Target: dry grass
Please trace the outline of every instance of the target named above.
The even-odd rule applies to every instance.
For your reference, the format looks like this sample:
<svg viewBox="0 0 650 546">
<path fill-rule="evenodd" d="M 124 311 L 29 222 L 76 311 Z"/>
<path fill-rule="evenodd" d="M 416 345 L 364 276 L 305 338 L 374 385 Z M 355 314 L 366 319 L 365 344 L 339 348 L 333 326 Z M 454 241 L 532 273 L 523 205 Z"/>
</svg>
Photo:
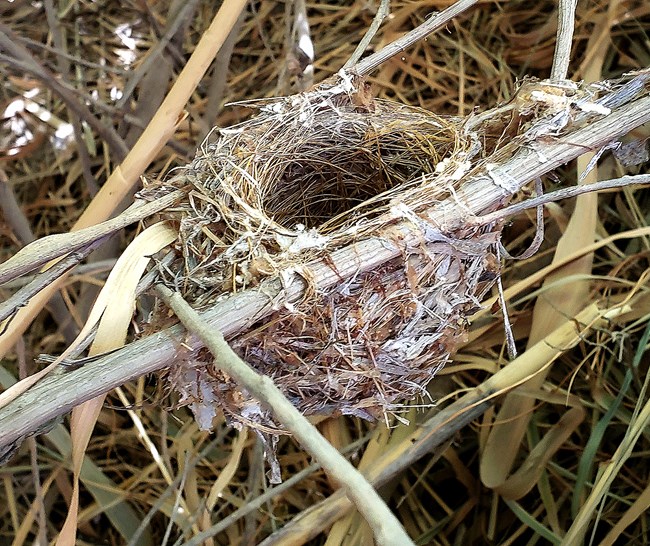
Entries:
<svg viewBox="0 0 650 546">
<path fill-rule="evenodd" d="M 546 237 L 539 253 L 524 261 L 506 261 L 502 277 L 521 362 L 535 362 L 543 371 L 462 428 L 450 442 L 391 477 L 384 494 L 413 538 L 420 544 L 517 544 L 564 543 L 645 544 L 648 540 L 648 438 L 647 349 L 649 333 L 647 191 L 626 189 L 545 208 Z M 182 544 L 230 515 L 214 538 L 216 544 L 257 544 L 289 522 L 316 543 L 358 544 L 368 540 L 369 530 L 358 514 L 338 508 L 335 526 L 319 503 L 337 489 L 290 439 L 281 435 L 275 451 L 286 480 L 305 470 L 303 479 L 278 490 L 268 488 L 260 439 L 229 428 L 223 415 L 216 416 L 213 435 L 199 431 L 187 407 L 174 408 L 154 378 L 142 378 L 109 395 L 86 453 L 79 524 L 79 543 L 127 543 L 148 513 L 140 544 L 160 544 L 166 535 Z M 60 15 L 63 31 L 58 42 L 42 11 L 18 0 L 1 8 L 4 21 L 43 67 L 71 85 L 70 96 L 88 98 L 89 109 L 116 135 L 102 134 L 82 123 L 77 128 L 82 148 L 56 145 L 55 132 L 71 116 L 60 96 L 21 65 L 0 56 L 6 78 L 2 100 L 7 106 L 30 91 L 30 98 L 51 115 L 39 117 L 26 107 L 3 120 L 1 166 L 21 208 L 11 211 L 3 198 L 4 221 L 0 223 L 0 261 L 12 255 L 31 238 L 68 230 L 141 131 L 215 13 L 213 3 L 201 2 L 175 35 L 129 101 L 115 100 L 115 89 L 123 89 L 176 16 L 163 5 L 73 3 Z M 549 75 L 555 36 L 554 3 L 482 2 L 467 15 L 382 66 L 370 79 L 374 94 L 410 105 L 398 114 L 430 119 L 419 107 L 440 115 L 464 115 L 511 98 L 518 78 Z M 203 115 L 217 110 L 219 126 L 243 122 L 250 114 L 246 104 L 222 109 L 224 101 L 247 101 L 293 90 L 300 81 L 287 69 L 285 4 L 265 1 L 250 6 L 240 25 L 226 72 L 215 69 L 214 82 L 227 75 L 228 84 L 223 92 L 208 76 L 194 91 L 170 143 L 149 166 L 149 177 L 188 163 L 215 120 Z M 386 426 L 351 417 L 326 418 L 318 425 L 332 444 L 343 449 L 371 476 L 406 452 L 428 418 L 507 368 L 502 320 L 493 296 L 473 318 L 469 334 L 456 355 L 428 386 L 435 407 L 405 408 Z M 38 536 L 52 539 L 61 528 L 70 495 L 70 438 L 63 425 L 23 446 L 0 471 L 0 542 L 23 544 Z M 642 2 L 580 2 L 569 77 L 594 81 L 649 66 L 650 7 Z M 74 275 L 1 364 L 0 382 L 4 386 L 33 371 L 32 361 L 39 353 L 60 354 L 82 324 L 103 273 L 91 268 Z M 374 15 L 364 2 L 307 5 L 316 54 L 315 81 L 319 82 L 339 71 Z M 364 187 L 366 166 L 377 154 L 367 145 L 347 150 L 334 149 L 321 168 L 305 172 L 303 164 L 287 164 L 281 172 L 263 173 L 278 184 L 297 173 L 322 194 L 341 152 L 350 163 L 360 164 L 358 186 Z M 230 196 L 247 195 L 260 200 L 269 220 L 293 231 L 297 222 L 311 228 L 315 210 L 294 210 L 278 185 L 265 196 L 254 187 L 233 186 Z M 542 341 L 594 302 L 607 309 L 626 302 L 626 312 L 558 348 Z M 394 1 L 374 44 L 386 44 L 448 3 Z M 412 157 L 364 195 L 389 192 L 406 178 L 402 172 L 435 170 L 429 142 L 409 141 Z M 314 203 L 317 213 L 339 230 L 351 226 L 339 203 L 358 199 L 347 186 L 326 203 Z M 535 230 L 532 219 L 522 215 L 506 228 L 507 247 L 514 255 L 527 247 Z M 611 154 L 605 154 L 590 176 L 600 180 L 622 175 L 623 167 Z M 546 187 L 574 184 L 589 159 L 557 171 Z M 246 151 L 244 136 L 257 143 L 269 128 L 257 128 L 227 144 Z M 329 139 L 321 132 L 291 143 L 306 150 Z M 268 326 L 294 336 L 296 325 L 278 322 Z M 268 367 L 287 362 L 281 343 Z M 232 288 L 235 277 L 220 278 L 211 289 Z M 265 492 L 268 496 L 248 514 L 238 513 Z M 377 132 L 390 139 L 393 113 Z M 627 140 L 648 138 L 648 127 L 640 127 Z M 309 392 L 311 407 L 324 403 L 318 392 Z M 433 131 L 444 147 L 458 143 Z M 133 70 L 127 71 L 124 56 L 133 54 Z M 234 224 L 228 245 L 243 228 Z M 248 338 L 250 354 L 260 341 Z M 120 250 L 116 247 L 105 259 L 114 260 Z M 558 349 L 552 359 L 543 348 Z M 69 56 L 52 53 L 64 46 Z"/>
</svg>

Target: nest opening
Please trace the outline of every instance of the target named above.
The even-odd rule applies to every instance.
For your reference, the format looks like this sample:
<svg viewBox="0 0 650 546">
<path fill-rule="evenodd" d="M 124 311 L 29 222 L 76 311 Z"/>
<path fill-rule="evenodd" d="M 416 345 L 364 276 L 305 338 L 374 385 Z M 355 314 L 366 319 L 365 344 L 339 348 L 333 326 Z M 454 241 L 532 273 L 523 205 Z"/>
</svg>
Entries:
<svg viewBox="0 0 650 546">
<path fill-rule="evenodd" d="M 373 200 L 391 190 L 397 189 L 409 180 L 432 171 L 436 158 L 431 158 L 423 164 L 422 156 L 418 157 L 408 149 L 401 149 L 397 158 L 394 150 L 384 149 L 385 142 L 368 132 L 347 139 L 350 145 L 343 147 L 335 140 L 319 142 L 317 147 L 308 142 L 293 151 L 293 157 L 283 165 L 284 169 L 279 176 L 265 184 L 260 201 L 260 209 L 277 223 L 290 229 L 300 224 L 308 228 L 318 228 L 321 233 L 330 231 L 342 217 L 355 210 L 366 209 Z M 372 212 L 364 215 L 372 217 Z"/>
<path fill-rule="evenodd" d="M 221 130 L 216 140 L 206 146 L 191 168 L 195 182 L 195 189 L 206 196 L 195 214 L 203 219 L 216 218 L 223 221 L 222 228 L 214 227 L 226 246 L 238 244 L 244 234 L 255 233 L 271 236 L 272 231 L 283 235 L 305 228 L 341 238 L 347 228 L 363 219 L 366 224 L 381 214 L 392 197 L 408 188 L 421 184 L 422 177 L 434 173 L 439 163 L 463 146 L 455 120 L 442 118 L 419 109 L 379 100 L 359 107 L 345 94 L 325 104 L 321 102 L 294 104 L 275 102 L 260 107 L 260 115 L 233 128 Z M 266 249 L 272 253 L 277 250 L 272 243 Z"/>
<path fill-rule="evenodd" d="M 264 198 L 262 205 L 268 215 L 280 224 L 289 226 L 299 224 L 309 227 L 317 227 L 352 209 L 357 205 L 392 188 L 393 184 L 374 172 L 362 163 L 352 166 L 341 167 L 336 164 L 310 165 L 294 164 L 289 165 L 284 177 L 280 180 L 277 189 Z"/>
</svg>

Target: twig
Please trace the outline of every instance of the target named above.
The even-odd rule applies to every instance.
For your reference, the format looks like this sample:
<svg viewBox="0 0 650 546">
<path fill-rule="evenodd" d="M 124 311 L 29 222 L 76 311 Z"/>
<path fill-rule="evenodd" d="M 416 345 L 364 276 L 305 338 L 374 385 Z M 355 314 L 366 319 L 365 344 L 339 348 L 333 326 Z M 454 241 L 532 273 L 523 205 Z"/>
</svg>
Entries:
<svg viewBox="0 0 650 546">
<path fill-rule="evenodd" d="M 103 238 L 100 238 L 70 254 L 60 261 L 45 271 L 37 275 L 26 285 L 0 304 L 0 324 L 20 307 L 25 305 L 33 295 L 37 293 L 56 279 L 72 268 L 84 259 L 103 242 Z"/>
<path fill-rule="evenodd" d="M 550 77 L 551 80 L 562 80 L 566 78 L 568 71 L 571 54 L 571 49 L 575 23 L 575 13 L 577 0 L 559 0 L 558 13 L 558 25 L 556 43 Z"/>
<path fill-rule="evenodd" d="M 149 203 L 137 201 L 122 214 L 108 221 L 72 233 L 56 234 L 41 238 L 21 250 L 0 266 L 0 284 L 29 272 L 45 264 L 51 260 L 84 247 L 96 239 L 103 237 L 151 215 L 170 206 L 182 196 L 182 192 L 174 191 L 163 197 Z"/>
<path fill-rule="evenodd" d="M 109 259 L 98 262 L 81 264 L 76 267 L 74 273 L 75 276 L 94 276 L 98 279 L 101 279 L 107 275 L 116 263 L 117 259 Z M 13 290 L 18 290 L 33 281 L 40 273 L 25 275 L 2 284 L 2 289 Z"/>
<path fill-rule="evenodd" d="M 349 59 L 345 64 L 343 68 L 348 69 L 359 62 L 361 57 L 368 47 L 371 41 L 379 29 L 384 19 L 388 16 L 390 7 L 390 0 L 380 0 L 379 6 L 371 24 Z"/>
<path fill-rule="evenodd" d="M 520 213 L 525 210 L 549 203 L 563 200 L 587 193 L 593 193 L 615 188 L 628 187 L 637 184 L 650 184 L 650 174 L 643 175 L 627 175 L 619 178 L 601 181 L 589 184 L 559 189 L 553 192 L 523 201 L 485 215 L 479 216 L 468 221 L 474 224 L 485 225 Z"/>
<path fill-rule="evenodd" d="M 259 374 L 236 354 L 225 340 L 222 333 L 211 326 L 177 293 L 173 292 L 163 285 L 157 285 L 156 290 L 161 299 L 172 309 L 187 329 L 198 336 L 213 355 L 215 366 L 224 371 L 265 406 L 270 409 L 276 418 L 300 443 L 344 489 L 373 530 L 378 544 L 382 545 L 406 546 L 413 543 L 395 516 L 388 508 L 382 499 L 358 470 L 351 465 L 344 456 L 322 437 L 316 428 L 286 398 L 270 378 Z"/>
<path fill-rule="evenodd" d="M 390 58 L 402 52 L 409 47 L 433 32 L 445 25 L 451 20 L 478 2 L 478 0 L 458 0 L 457 2 L 431 18 L 424 23 L 397 40 L 353 66 L 350 67 L 350 71 L 360 75 L 365 75 L 369 74 Z"/>
</svg>

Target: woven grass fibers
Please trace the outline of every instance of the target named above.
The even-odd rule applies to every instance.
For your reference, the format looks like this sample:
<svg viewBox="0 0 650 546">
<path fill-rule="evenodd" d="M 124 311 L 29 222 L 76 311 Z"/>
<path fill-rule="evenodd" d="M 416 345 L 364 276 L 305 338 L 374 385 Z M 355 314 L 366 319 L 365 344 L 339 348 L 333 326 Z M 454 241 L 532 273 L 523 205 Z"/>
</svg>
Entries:
<svg viewBox="0 0 650 546">
<path fill-rule="evenodd" d="M 432 196 L 448 194 L 450 188 L 435 188 L 436 173 L 453 171 L 467 156 L 471 144 L 460 136 L 457 121 L 392 102 L 372 99 L 364 83 L 342 78 L 308 93 L 253 103 L 259 114 L 238 126 L 220 130 L 187 168 L 166 184 L 186 188 L 186 200 L 167 215 L 179 225 L 177 275 L 168 281 L 199 309 L 225 294 L 256 286 L 263 278 L 286 271 L 301 271 L 304 264 L 409 217 L 421 243 L 405 248 L 399 258 L 370 271 L 363 267 L 364 256 L 359 254 L 359 274 L 326 291 L 313 285 L 309 296 L 297 305 L 283 305 L 271 316 L 231 342 L 234 349 L 257 370 L 271 377 L 299 409 L 307 414 L 353 414 L 370 420 L 397 410 L 401 401 L 426 394 L 426 385 L 454 351 L 465 332 L 466 319 L 495 280 L 496 261 L 490 251 L 496 237 L 479 227 L 452 236 L 424 227 L 418 212 Z M 189 402 L 202 428 L 208 428 L 218 408 L 236 421 L 259 426 L 272 424 L 262 407 L 213 366 L 209 354 L 186 354 L 168 375 L 183 404 Z"/>
</svg>

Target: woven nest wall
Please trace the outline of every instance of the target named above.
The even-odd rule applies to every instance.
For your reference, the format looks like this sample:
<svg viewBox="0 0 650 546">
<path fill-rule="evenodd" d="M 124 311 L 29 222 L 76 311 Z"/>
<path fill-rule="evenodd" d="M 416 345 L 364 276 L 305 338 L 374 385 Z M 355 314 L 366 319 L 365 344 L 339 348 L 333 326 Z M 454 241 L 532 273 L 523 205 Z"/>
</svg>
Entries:
<svg viewBox="0 0 650 546">
<path fill-rule="evenodd" d="M 146 189 L 151 196 L 172 186 L 185 189 L 186 200 L 164 216 L 179 225 L 178 259 L 164 276 L 199 309 L 227 294 L 255 286 L 264 278 L 288 270 L 300 272 L 302 265 L 411 215 L 413 230 L 420 234 L 418 245 L 403 249 L 401 257 L 370 271 L 362 272 L 364 256 L 360 256 L 360 274 L 327 291 L 314 285 L 302 302 L 284 307 L 231 342 L 234 349 L 257 370 L 269 376 L 304 414 L 353 414 L 370 420 L 397 409 L 401 401 L 426 394 L 426 385 L 464 337 L 467 318 L 494 282 L 497 262 L 491 251 L 497 237 L 476 226 L 466 232 L 442 235 L 439 231 L 423 229 L 417 212 L 454 189 L 435 185 L 438 175 L 452 173 L 465 164 L 473 147 L 470 139 L 463 137 L 458 121 L 389 101 L 372 100 L 364 83 L 343 79 L 308 93 L 251 104 L 260 110 L 250 121 L 217 132 L 191 163 L 169 182 Z M 235 420 L 262 427 L 272 424 L 262 407 L 213 366 L 210 355 L 203 351 L 184 355 L 168 376 L 182 403 L 190 404 L 202 428 L 208 428 L 218 408 Z"/>
</svg>

